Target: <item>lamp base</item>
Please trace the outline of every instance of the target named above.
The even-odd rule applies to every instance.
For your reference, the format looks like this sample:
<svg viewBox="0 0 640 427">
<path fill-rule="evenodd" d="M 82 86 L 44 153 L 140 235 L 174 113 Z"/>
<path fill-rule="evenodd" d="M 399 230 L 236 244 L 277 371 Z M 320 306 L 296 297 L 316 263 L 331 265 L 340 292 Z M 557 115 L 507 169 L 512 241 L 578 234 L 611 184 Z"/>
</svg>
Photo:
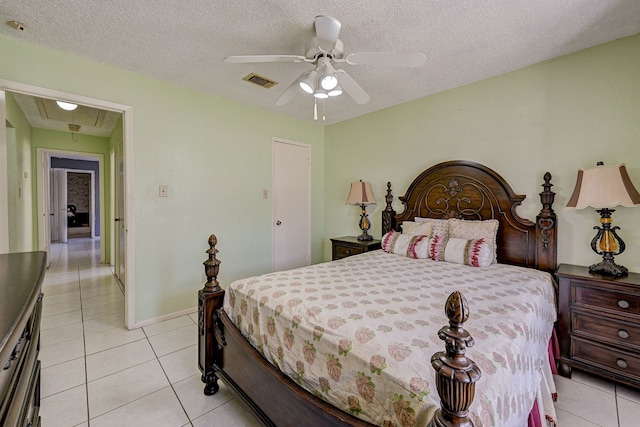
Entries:
<svg viewBox="0 0 640 427">
<path fill-rule="evenodd" d="M 619 277 L 628 275 L 628 270 L 626 267 L 618 265 L 612 260 L 606 260 L 606 259 L 598 263 L 591 265 L 589 268 L 589 272 L 609 276 Z"/>
<path fill-rule="evenodd" d="M 373 236 L 369 235 L 366 230 L 363 230 L 363 233 L 359 236 L 357 238 L 358 241 L 369 241 L 373 240 Z"/>
</svg>

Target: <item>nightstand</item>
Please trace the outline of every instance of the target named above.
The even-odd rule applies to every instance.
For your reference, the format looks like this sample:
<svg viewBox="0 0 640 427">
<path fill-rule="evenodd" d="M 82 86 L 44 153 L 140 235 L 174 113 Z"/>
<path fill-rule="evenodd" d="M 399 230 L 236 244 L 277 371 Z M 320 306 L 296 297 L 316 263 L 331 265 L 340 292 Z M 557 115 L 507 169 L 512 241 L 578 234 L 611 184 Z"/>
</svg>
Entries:
<svg viewBox="0 0 640 427">
<path fill-rule="evenodd" d="M 556 273 L 559 283 L 558 333 L 561 355 L 559 370 L 561 375 L 570 377 L 572 368 L 583 370 L 640 389 L 640 274 L 631 273 L 627 276 L 618 278 L 589 273 L 588 267 L 562 264 Z"/>
<path fill-rule="evenodd" d="M 381 240 L 362 241 L 358 241 L 357 237 L 349 236 L 334 238 L 330 239 L 332 242 L 332 260 L 338 260 L 352 255 L 359 254 L 374 250 L 381 249 Z"/>
</svg>

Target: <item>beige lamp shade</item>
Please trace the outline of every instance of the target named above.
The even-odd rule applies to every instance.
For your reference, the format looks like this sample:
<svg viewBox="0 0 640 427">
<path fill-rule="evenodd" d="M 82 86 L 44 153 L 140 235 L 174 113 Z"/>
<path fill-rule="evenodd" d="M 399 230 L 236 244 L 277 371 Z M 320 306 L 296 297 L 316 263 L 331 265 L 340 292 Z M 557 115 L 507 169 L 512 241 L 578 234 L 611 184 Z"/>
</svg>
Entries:
<svg viewBox="0 0 640 427">
<path fill-rule="evenodd" d="M 568 208 L 572 208 L 581 209 L 590 206 L 597 209 L 608 208 L 613 208 L 617 206 L 623 206 L 630 207 L 640 204 L 640 195 L 634 186 L 629 177 L 624 164 L 616 165 L 599 165 L 594 168 L 584 170 L 580 169 L 578 173 L 576 185 L 573 193 L 567 205 Z"/>
<path fill-rule="evenodd" d="M 376 204 L 376 201 L 372 191 L 371 184 L 367 182 L 360 181 L 352 183 L 347 201 L 347 204 L 352 205 L 365 205 Z"/>
</svg>

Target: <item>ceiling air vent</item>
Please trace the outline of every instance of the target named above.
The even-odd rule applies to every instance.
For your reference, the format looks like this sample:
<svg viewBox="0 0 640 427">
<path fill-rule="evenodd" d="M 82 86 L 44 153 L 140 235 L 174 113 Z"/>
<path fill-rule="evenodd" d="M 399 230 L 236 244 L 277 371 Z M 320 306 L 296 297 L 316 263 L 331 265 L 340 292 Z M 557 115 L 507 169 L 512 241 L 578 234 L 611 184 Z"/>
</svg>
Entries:
<svg viewBox="0 0 640 427">
<path fill-rule="evenodd" d="M 243 80 L 247 81 L 268 89 L 272 87 L 278 83 L 267 78 L 254 73 L 251 73 L 243 78 Z"/>
</svg>

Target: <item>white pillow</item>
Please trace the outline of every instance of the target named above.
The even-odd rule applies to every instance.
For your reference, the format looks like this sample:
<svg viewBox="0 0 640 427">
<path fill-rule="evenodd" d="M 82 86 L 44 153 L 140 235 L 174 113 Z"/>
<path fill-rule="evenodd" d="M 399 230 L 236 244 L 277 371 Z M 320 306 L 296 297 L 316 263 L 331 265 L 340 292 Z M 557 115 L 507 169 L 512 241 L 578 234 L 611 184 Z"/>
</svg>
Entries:
<svg viewBox="0 0 640 427">
<path fill-rule="evenodd" d="M 447 219 L 441 219 L 427 218 L 415 217 L 414 220 L 417 223 L 427 223 L 431 224 L 432 231 L 429 237 L 433 237 L 436 234 L 444 236 L 448 236 L 448 229 L 449 225 Z"/>
<path fill-rule="evenodd" d="M 494 219 L 481 221 L 477 221 L 454 219 L 448 219 L 449 227 L 448 231 L 451 238 L 470 239 L 483 239 L 490 245 L 493 256 L 492 264 L 497 262 L 497 233 L 499 224 L 498 220 Z"/>
<path fill-rule="evenodd" d="M 420 235 L 405 235 L 395 231 L 390 231 L 383 236 L 381 245 L 383 250 L 386 252 L 400 255 L 412 258 L 421 259 L 426 259 L 430 258 L 429 254 L 430 240 L 428 236 Z"/>
</svg>

